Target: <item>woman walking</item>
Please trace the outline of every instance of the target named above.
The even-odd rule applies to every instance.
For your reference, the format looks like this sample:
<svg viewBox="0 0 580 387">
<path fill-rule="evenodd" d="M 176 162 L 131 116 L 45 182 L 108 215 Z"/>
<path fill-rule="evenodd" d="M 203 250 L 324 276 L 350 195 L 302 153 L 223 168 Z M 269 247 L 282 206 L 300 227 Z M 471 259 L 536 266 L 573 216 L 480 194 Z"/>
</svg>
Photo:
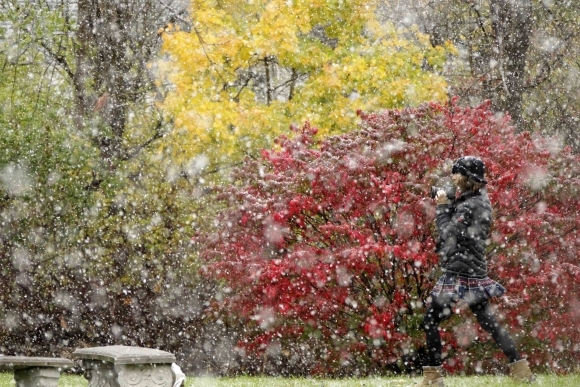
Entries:
<svg viewBox="0 0 580 387">
<path fill-rule="evenodd" d="M 426 334 L 426 344 L 429 364 L 423 367 L 424 378 L 418 386 L 444 386 L 442 374 L 442 347 L 439 329 L 440 323 L 452 316 L 452 310 L 462 303 L 466 304 L 474 314 L 482 328 L 489 333 L 509 360 L 510 375 L 521 382 L 534 382 L 535 378 L 530 369 L 526 360 L 522 359 L 511 336 L 496 320 L 490 302 L 490 298 L 502 296 L 506 290 L 503 286 L 488 277 L 486 254 L 486 245 L 489 238 L 492 219 L 492 210 L 486 189 L 485 166 L 481 159 L 471 156 L 465 156 L 456 160 L 452 168 L 452 179 L 459 192 L 459 196 L 452 201 L 443 190 L 438 191 L 435 198 L 437 204 L 436 215 L 436 223 L 439 236 L 437 251 L 440 257 L 440 264 L 443 274 L 439 279 L 432 291 L 423 322 L 423 327 Z"/>
</svg>

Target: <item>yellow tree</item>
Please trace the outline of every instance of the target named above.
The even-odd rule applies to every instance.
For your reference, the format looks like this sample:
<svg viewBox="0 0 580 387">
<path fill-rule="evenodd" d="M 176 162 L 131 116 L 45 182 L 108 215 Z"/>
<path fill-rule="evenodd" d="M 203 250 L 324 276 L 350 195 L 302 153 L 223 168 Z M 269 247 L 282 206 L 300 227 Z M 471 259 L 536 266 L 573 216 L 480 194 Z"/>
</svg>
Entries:
<svg viewBox="0 0 580 387">
<path fill-rule="evenodd" d="M 163 31 L 165 59 L 159 63 L 163 80 L 173 86 L 163 102 L 163 108 L 174 116 L 176 130 L 169 139 L 167 151 L 182 160 L 202 158 L 209 161 L 209 169 L 234 163 L 264 147 L 268 147 L 277 135 L 288 132 L 291 125 L 309 121 L 324 134 L 339 133 L 356 127 L 356 109 L 374 110 L 415 105 L 424 101 L 442 101 L 446 99 L 446 82 L 438 73 L 452 49 L 451 45 L 432 47 L 427 36 L 408 30 L 403 39 L 392 26 L 379 23 L 375 14 L 375 2 L 367 0 L 256 0 L 250 1 L 228 0 L 191 0 L 191 30 L 185 31 L 172 26 Z"/>
</svg>

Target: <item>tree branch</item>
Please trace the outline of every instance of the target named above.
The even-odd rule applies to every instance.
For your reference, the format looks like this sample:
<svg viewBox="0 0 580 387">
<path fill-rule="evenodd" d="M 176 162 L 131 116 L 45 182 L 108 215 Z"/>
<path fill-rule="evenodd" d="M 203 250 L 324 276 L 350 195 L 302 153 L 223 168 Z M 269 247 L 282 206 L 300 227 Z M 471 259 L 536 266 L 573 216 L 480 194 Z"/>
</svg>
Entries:
<svg viewBox="0 0 580 387">
<path fill-rule="evenodd" d="M 162 117 L 157 121 L 157 123 L 154 130 L 155 132 L 153 136 L 137 147 L 132 149 L 132 150 L 125 153 L 126 154 L 120 159 L 124 161 L 131 159 L 141 152 L 145 148 L 153 142 L 158 139 L 163 137 L 162 128 L 164 121 Z"/>
<path fill-rule="evenodd" d="M 49 54 L 49 56 L 53 58 L 55 62 L 57 62 L 63 69 L 72 81 L 74 77 L 74 73 L 67 62 L 65 57 L 59 54 L 53 52 L 49 46 L 44 42 L 40 42 L 40 46 Z"/>
</svg>

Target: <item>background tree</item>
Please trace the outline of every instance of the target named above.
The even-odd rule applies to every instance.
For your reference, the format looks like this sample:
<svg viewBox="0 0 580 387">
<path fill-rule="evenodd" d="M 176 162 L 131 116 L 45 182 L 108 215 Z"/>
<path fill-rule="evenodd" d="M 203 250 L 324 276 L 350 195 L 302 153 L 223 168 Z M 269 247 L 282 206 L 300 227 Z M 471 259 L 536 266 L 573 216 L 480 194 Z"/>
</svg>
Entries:
<svg viewBox="0 0 580 387">
<path fill-rule="evenodd" d="M 433 45 L 449 39 L 459 50 L 456 65 L 447 67 L 446 78 L 450 84 L 453 94 L 460 95 L 464 104 L 477 104 L 486 99 L 492 99 L 495 111 L 508 112 L 519 130 L 527 130 L 559 136 L 577 152 L 579 148 L 576 132 L 578 116 L 578 102 L 575 91 L 578 87 L 578 42 L 580 31 L 578 27 L 579 12 L 569 1 L 555 1 L 551 2 L 531 0 L 513 1 L 480 0 L 474 1 L 422 1 L 411 4 L 396 1 L 382 2 L 384 18 L 404 25 L 415 24 L 425 33 L 429 34 Z"/>
<path fill-rule="evenodd" d="M 373 2 L 285 2 L 276 0 L 249 3 L 192 1 L 190 12 L 191 26 L 187 28 L 169 26 L 164 33 L 164 52 L 167 56 L 155 64 L 167 76 L 160 81 L 170 89 L 161 107 L 174 119 L 175 131 L 164 138 L 165 149 L 186 176 L 191 171 L 203 174 L 203 180 L 220 181 L 228 185 L 229 167 L 240 162 L 244 156 L 257 157 L 261 148 L 270 146 L 278 134 L 287 132 L 292 124 L 310 120 L 329 132 L 342 132 L 354 128 L 356 108 L 378 109 L 384 107 L 413 105 L 425 100 L 443 100 L 447 98 L 445 81 L 437 75 L 452 50 L 451 46 L 430 47 L 426 36 L 413 32 L 408 39 L 400 39 L 392 26 L 377 25 Z M 221 205 L 207 190 L 202 189 L 201 203 L 204 211 L 195 225 L 207 230 L 216 226 L 214 215 Z M 244 332 L 229 329 L 239 322 L 233 316 L 219 316 L 232 339 Z M 215 296 L 221 298 L 223 288 Z"/>
<path fill-rule="evenodd" d="M 208 171 L 239 162 L 246 155 L 256 157 L 260 148 L 268 147 L 278 134 L 286 133 L 290 125 L 309 121 L 326 133 L 341 133 L 354 127 L 356 108 L 377 109 L 414 105 L 427 100 L 443 101 L 447 98 L 445 81 L 439 74 L 452 48 L 444 43 L 432 48 L 425 35 L 412 32 L 407 39 L 401 39 L 391 24 L 378 24 L 375 14 L 375 1 L 297 1 L 265 0 L 242 4 L 238 1 L 195 1 L 191 3 L 191 30 L 171 28 L 164 35 L 164 52 L 170 57 L 159 65 L 167 70 L 167 79 L 173 87 L 163 104 L 164 109 L 174 117 L 177 130 L 172 139 L 192 158 L 204 154 L 208 159 Z"/>
<path fill-rule="evenodd" d="M 580 319 L 577 311 L 579 266 L 575 257 L 578 246 L 578 181 L 579 159 L 546 138 L 515 133 L 508 119 L 495 117 L 488 102 L 473 109 L 460 107 L 454 102 L 446 106 L 435 104 L 369 115 L 361 113 L 363 122 L 361 130 L 316 141 L 314 129 L 306 124 L 295 139 L 280 138 L 278 150 L 264 151 L 262 160 L 248 160 L 235 172 L 235 184 L 222 188 L 221 199 L 227 204 L 215 233 L 201 233 L 194 238 L 207 262 L 204 275 L 224 281 L 224 291 L 214 305 L 216 309 L 245 317 L 247 328 L 240 345 L 248 359 L 259 362 L 272 372 L 279 372 L 278 364 L 304 372 L 338 375 L 401 371 L 403 357 L 410 362 L 420 354 L 424 338 L 420 325 L 424 301 L 435 282 L 437 257 L 434 251 L 434 202 L 429 198 L 430 186 L 448 178 L 453 160 L 464 153 L 481 156 L 487 164 L 490 197 L 495 216 L 488 252 L 491 275 L 507 286 L 509 294 L 501 300 L 499 315 L 533 365 L 542 369 L 574 371 L 578 363 L 576 341 Z M 444 329 L 445 350 L 450 358 L 444 365 L 451 370 L 473 372 L 505 366 L 505 360 L 488 335 L 476 327 L 474 319 L 460 325 L 452 318 Z"/>
<path fill-rule="evenodd" d="M 160 347 L 175 352 L 183 366 L 191 371 L 227 364 L 228 336 L 223 334 L 222 327 L 204 318 L 204 297 L 212 291 L 212 284 L 199 280 L 191 256 L 189 237 L 193 231 L 199 204 L 191 195 L 197 184 L 194 165 L 185 176 L 164 150 L 162 137 L 170 124 L 155 106 L 157 92 L 150 64 L 160 47 L 159 29 L 182 17 L 185 11 L 176 1 L 57 1 L 41 2 L 0 0 L 1 36 L 0 128 L 3 153 L 0 158 L 1 184 L 1 255 L 0 330 L 2 353 L 62 355 L 80 346 L 116 343 Z"/>
</svg>

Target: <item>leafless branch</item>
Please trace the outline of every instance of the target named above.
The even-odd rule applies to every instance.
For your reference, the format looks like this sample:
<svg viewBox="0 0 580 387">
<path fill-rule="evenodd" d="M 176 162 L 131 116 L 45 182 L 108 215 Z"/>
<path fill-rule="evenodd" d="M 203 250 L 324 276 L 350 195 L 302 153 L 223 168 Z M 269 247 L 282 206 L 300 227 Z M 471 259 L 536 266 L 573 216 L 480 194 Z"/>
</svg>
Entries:
<svg viewBox="0 0 580 387">
<path fill-rule="evenodd" d="M 74 76 L 74 73 L 70 67 L 66 59 L 63 55 L 53 52 L 51 48 L 45 43 L 47 42 L 40 42 L 40 45 L 45 51 L 54 61 L 60 65 L 67 75 L 72 80 Z"/>
</svg>

